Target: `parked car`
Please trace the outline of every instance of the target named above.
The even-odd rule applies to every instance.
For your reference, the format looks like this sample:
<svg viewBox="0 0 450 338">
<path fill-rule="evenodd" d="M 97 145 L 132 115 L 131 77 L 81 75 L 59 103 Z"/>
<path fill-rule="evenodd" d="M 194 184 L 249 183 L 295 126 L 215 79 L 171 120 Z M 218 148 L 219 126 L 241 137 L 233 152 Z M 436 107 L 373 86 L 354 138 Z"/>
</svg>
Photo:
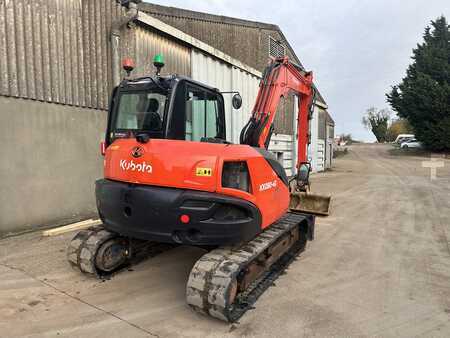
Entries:
<svg viewBox="0 0 450 338">
<path fill-rule="evenodd" d="M 401 143 L 406 141 L 407 139 L 411 139 L 415 138 L 415 135 L 411 134 L 399 134 L 394 142 L 394 143 L 401 144 Z"/>
<path fill-rule="evenodd" d="M 415 139 L 410 139 L 406 141 L 401 143 L 400 147 L 403 149 L 412 148 L 421 148 L 422 146 L 422 144 Z"/>
<path fill-rule="evenodd" d="M 394 145 L 399 146 L 401 146 L 401 144 L 408 141 L 412 139 L 414 139 L 414 137 L 402 137 L 401 139 L 400 137 L 396 143 L 394 143 Z"/>
</svg>

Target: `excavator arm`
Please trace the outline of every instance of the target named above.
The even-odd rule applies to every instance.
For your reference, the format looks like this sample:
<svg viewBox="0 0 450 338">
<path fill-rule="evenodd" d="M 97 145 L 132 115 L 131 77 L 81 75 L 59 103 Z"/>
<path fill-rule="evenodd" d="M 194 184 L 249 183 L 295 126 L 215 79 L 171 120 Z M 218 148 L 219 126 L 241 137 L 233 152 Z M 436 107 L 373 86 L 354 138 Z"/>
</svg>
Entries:
<svg viewBox="0 0 450 338">
<path fill-rule="evenodd" d="M 289 182 L 294 184 L 290 184 L 290 210 L 322 215 L 329 215 L 331 197 L 313 194 L 309 192 L 310 188 L 309 175 L 311 167 L 307 159 L 307 149 L 309 141 L 309 121 L 312 117 L 315 97 L 315 90 L 312 83 L 313 77 L 311 72 L 306 72 L 298 66 L 289 61 L 286 57 L 271 60 L 263 75 L 260 85 L 259 91 L 251 117 L 241 132 L 240 143 L 255 147 L 268 148 L 273 130 L 273 123 L 277 113 L 277 109 L 280 99 L 293 92 L 298 98 L 298 113 L 297 118 L 298 150 L 296 167 L 297 171 L 295 178 Z"/>
<path fill-rule="evenodd" d="M 298 103 L 297 129 L 298 137 L 297 169 L 303 163 L 307 162 L 307 152 L 309 125 L 309 120 L 312 115 L 314 96 L 314 88 L 312 84 L 313 77 L 311 72 L 306 72 L 296 65 L 289 61 L 287 57 L 272 59 L 264 72 L 260 85 L 258 95 L 252 113 L 251 117 L 241 132 L 240 143 L 256 147 L 268 148 L 273 130 L 273 123 L 277 113 L 277 107 L 282 97 L 287 97 L 288 93 L 293 93 L 299 98 Z"/>
</svg>

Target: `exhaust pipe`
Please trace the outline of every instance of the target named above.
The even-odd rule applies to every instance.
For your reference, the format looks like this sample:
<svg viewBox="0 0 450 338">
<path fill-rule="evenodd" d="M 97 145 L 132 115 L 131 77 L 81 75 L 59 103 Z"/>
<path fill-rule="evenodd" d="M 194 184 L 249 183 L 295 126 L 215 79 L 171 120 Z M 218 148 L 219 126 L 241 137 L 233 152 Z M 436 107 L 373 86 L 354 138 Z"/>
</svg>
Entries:
<svg viewBox="0 0 450 338">
<path fill-rule="evenodd" d="M 120 82 L 120 73 L 121 69 L 120 64 L 120 43 L 121 29 L 128 24 L 136 19 L 138 15 L 138 8 L 136 2 L 129 2 L 128 5 L 129 10 L 127 12 L 126 16 L 122 17 L 118 20 L 112 23 L 111 32 L 112 58 L 112 75 L 113 87 L 117 86 Z"/>
</svg>

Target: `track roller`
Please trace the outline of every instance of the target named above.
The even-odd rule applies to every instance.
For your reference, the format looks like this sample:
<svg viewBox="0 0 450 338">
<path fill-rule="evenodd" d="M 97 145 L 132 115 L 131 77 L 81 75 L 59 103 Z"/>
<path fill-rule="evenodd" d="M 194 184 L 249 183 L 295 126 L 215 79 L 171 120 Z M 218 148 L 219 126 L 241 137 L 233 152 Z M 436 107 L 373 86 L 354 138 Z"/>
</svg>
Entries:
<svg viewBox="0 0 450 338">
<path fill-rule="evenodd" d="M 191 271 L 187 285 L 186 292 L 187 303 L 195 310 L 227 322 L 233 322 L 240 318 L 256 301 L 259 296 L 268 288 L 298 254 L 304 250 L 308 239 L 312 239 L 313 227 L 313 216 L 288 212 L 284 217 L 272 225 L 254 239 L 238 248 L 219 248 L 204 255 L 198 260 Z"/>
</svg>

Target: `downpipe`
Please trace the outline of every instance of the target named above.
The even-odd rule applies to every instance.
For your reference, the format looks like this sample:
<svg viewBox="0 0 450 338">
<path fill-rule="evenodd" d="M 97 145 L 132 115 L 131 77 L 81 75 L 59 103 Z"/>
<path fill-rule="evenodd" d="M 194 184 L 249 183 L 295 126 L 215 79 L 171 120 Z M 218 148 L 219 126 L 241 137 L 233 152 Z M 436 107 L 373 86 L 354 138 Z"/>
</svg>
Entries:
<svg viewBox="0 0 450 338">
<path fill-rule="evenodd" d="M 137 19 L 138 15 L 138 5 L 134 2 L 128 2 L 128 10 L 125 16 L 121 17 L 120 19 L 113 22 L 111 28 L 111 33 L 112 57 L 112 75 L 113 87 L 117 86 L 120 82 L 120 49 L 121 29 L 126 26 L 131 22 Z"/>
</svg>

